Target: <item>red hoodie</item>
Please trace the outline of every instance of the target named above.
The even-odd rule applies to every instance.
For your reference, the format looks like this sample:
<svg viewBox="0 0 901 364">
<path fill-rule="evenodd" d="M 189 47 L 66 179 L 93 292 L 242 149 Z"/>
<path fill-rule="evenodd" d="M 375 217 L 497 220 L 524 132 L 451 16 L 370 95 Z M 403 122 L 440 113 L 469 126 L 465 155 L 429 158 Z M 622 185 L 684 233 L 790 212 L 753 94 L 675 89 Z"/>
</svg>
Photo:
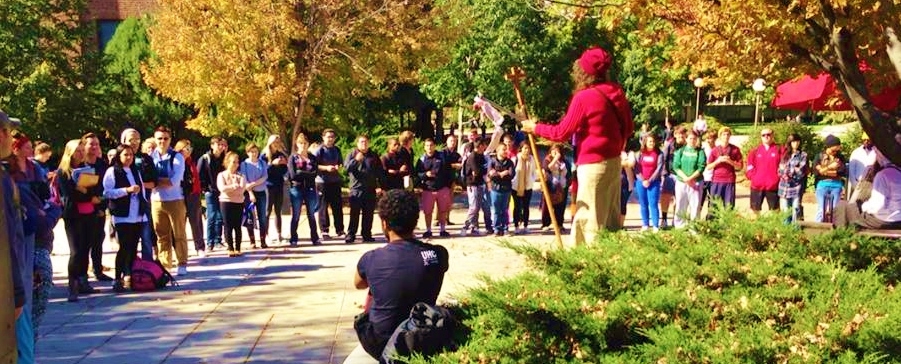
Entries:
<svg viewBox="0 0 901 364">
<path fill-rule="evenodd" d="M 634 128 L 630 107 L 623 90 L 618 84 L 608 82 L 595 85 L 576 92 L 571 101 L 566 114 L 557 125 L 539 124 L 535 127 L 535 134 L 554 141 L 563 142 L 569 142 L 574 134 L 577 153 L 575 161 L 577 165 L 581 165 L 601 162 L 608 159 L 619 158 L 626 142 L 633 132 Z"/>
<path fill-rule="evenodd" d="M 778 145 L 771 145 L 768 149 L 762 144 L 756 148 L 748 152 L 746 170 L 746 175 L 751 183 L 751 189 L 766 191 L 775 191 L 778 189 L 779 177 L 778 172 L 779 164 L 783 154 L 783 149 Z"/>
</svg>

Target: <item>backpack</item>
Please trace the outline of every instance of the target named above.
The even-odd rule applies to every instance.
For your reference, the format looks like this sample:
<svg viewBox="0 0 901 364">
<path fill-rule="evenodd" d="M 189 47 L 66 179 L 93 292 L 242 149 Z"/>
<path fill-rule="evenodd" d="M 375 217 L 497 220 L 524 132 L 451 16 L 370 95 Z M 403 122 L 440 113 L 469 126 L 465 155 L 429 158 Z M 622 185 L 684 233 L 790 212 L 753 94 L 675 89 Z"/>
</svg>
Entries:
<svg viewBox="0 0 901 364">
<path fill-rule="evenodd" d="M 458 325 L 451 312 L 442 307 L 419 302 L 415 304 L 411 310 L 409 318 L 403 321 L 396 329 L 386 344 L 379 362 L 388 363 L 397 363 L 395 358 L 399 356 L 408 356 L 415 353 L 426 358 L 447 349 L 452 349 L 454 345 L 453 338 L 454 331 Z"/>
<path fill-rule="evenodd" d="M 186 197 L 192 193 L 194 184 L 194 173 L 190 165 L 185 162 L 185 168 L 183 177 L 180 184 L 183 191 L 183 196 Z"/>
<path fill-rule="evenodd" d="M 141 259 L 136 259 L 132 265 L 131 276 L 131 290 L 138 292 L 148 292 L 164 288 L 171 283 L 173 285 L 178 285 L 174 278 L 163 266 L 159 260 L 150 261 Z"/>
</svg>

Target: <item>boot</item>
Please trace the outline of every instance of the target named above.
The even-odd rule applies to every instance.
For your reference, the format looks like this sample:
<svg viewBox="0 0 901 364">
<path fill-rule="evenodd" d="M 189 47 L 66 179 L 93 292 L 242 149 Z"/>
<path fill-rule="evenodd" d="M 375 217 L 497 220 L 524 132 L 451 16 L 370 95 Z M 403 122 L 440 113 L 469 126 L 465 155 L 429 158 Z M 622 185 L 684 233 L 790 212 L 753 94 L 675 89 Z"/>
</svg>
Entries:
<svg viewBox="0 0 901 364">
<path fill-rule="evenodd" d="M 68 295 L 67 302 L 77 302 L 78 300 L 79 284 L 77 279 L 70 278 L 68 282 Z"/>
<path fill-rule="evenodd" d="M 94 274 L 96 280 L 100 282 L 104 282 L 113 281 L 114 279 L 101 271 L 95 271 Z"/>
<path fill-rule="evenodd" d="M 92 287 L 89 283 L 87 279 L 87 277 L 82 277 L 79 279 L 78 286 L 78 293 L 81 294 L 91 294 L 96 293 L 99 291 L 98 290 Z"/>
<path fill-rule="evenodd" d="M 125 280 L 119 279 L 117 279 L 114 284 L 113 286 L 113 290 L 117 293 L 123 293 L 127 291 L 124 281 Z"/>
</svg>

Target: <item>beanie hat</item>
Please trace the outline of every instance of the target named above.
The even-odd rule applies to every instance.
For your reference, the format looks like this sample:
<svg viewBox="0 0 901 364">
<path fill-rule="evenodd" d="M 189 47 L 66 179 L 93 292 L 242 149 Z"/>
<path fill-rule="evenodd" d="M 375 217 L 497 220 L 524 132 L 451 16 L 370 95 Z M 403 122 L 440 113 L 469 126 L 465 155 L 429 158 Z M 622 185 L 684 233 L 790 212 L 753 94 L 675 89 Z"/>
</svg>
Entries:
<svg viewBox="0 0 901 364">
<path fill-rule="evenodd" d="M 839 146 L 841 143 L 840 139 L 830 134 L 825 139 L 824 144 L 826 148 L 829 148 L 835 146 Z"/>
<path fill-rule="evenodd" d="M 594 76 L 602 75 L 607 72 L 611 64 L 612 59 L 606 51 L 598 47 L 594 47 L 585 51 L 578 60 L 578 63 L 582 70 L 589 75 Z"/>
</svg>

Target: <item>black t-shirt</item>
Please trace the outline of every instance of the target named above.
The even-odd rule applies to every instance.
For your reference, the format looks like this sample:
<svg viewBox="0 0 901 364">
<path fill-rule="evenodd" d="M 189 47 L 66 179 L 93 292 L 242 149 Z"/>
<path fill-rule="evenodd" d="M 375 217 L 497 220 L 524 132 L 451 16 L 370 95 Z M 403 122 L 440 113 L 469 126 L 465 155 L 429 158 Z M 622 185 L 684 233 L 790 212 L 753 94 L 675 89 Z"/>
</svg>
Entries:
<svg viewBox="0 0 901 364">
<path fill-rule="evenodd" d="M 369 312 L 369 319 L 377 334 L 386 338 L 390 336 L 398 325 L 409 316 L 410 311 L 416 302 L 422 302 L 434 305 L 443 283 L 444 275 L 448 268 L 448 252 L 443 246 L 429 244 L 413 240 L 391 243 L 365 253 L 360 259 L 357 265 L 357 270 L 361 277 L 368 282 L 372 302 Z"/>
</svg>

